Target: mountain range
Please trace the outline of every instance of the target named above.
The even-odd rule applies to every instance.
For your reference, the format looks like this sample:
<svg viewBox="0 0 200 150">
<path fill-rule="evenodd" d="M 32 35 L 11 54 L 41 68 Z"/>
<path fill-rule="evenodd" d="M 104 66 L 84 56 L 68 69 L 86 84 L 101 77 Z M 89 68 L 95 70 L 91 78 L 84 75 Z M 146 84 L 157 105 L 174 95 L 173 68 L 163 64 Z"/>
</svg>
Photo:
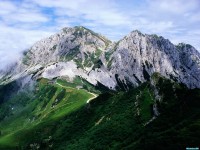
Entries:
<svg viewBox="0 0 200 150">
<path fill-rule="evenodd" d="M 58 33 L 37 42 L 31 47 L 24 52 L 20 60 L 4 69 L 0 71 L 0 148 L 5 149 L 146 149 L 150 148 L 159 149 L 181 149 L 190 146 L 198 146 L 200 126 L 199 119 L 200 113 L 198 109 L 200 97 L 200 53 L 191 45 L 182 43 L 175 45 L 161 36 L 144 34 L 137 30 L 133 31 L 117 42 L 113 42 L 105 37 L 86 28 L 81 26 L 77 26 L 72 28 L 65 27 Z M 163 147 L 166 141 L 170 145 Z M 173 145 L 173 140 L 178 143 Z M 179 130 L 181 136 L 177 135 Z M 172 136 L 171 140 L 168 138 Z"/>
<path fill-rule="evenodd" d="M 150 81 L 150 76 L 155 72 L 157 72 L 164 76 L 177 82 L 186 84 L 190 88 L 200 87 L 200 54 L 195 48 L 188 44 L 181 43 L 177 45 L 172 44 L 169 40 L 163 38 L 156 35 L 151 35 L 143 34 L 138 31 L 133 31 L 129 34 L 117 42 L 112 42 L 103 36 L 83 27 L 76 27 L 72 28 L 65 28 L 60 32 L 50 37 L 37 42 L 25 52 L 21 60 L 5 71 L 1 71 L 0 78 L 1 76 L 1 83 L 7 83 L 20 78 L 25 78 L 23 84 L 27 84 L 25 82 L 43 77 L 46 78 L 51 79 L 64 76 L 71 80 L 76 76 L 83 78 L 95 86 L 98 82 L 111 89 L 115 90 L 119 87 L 127 90 L 131 86 L 135 87 L 146 81 Z"/>
</svg>

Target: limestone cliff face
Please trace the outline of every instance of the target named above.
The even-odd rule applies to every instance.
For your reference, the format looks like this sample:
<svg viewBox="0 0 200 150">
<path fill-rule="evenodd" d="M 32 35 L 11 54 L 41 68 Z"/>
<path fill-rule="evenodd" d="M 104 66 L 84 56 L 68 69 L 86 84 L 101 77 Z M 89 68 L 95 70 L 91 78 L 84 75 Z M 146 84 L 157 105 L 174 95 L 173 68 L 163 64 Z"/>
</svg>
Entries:
<svg viewBox="0 0 200 150">
<path fill-rule="evenodd" d="M 95 85 L 99 82 L 104 85 L 112 89 L 116 89 L 117 86 L 128 90 L 129 86 L 137 86 L 141 83 L 150 80 L 150 77 L 155 71 L 166 77 L 185 84 L 191 88 L 200 87 L 200 53 L 193 47 L 186 44 L 173 45 L 169 40 L 153 35 L 145 35 L 137 31 L 133 31 L 118 42 L 114 43 L 102 36 L 90 30 L 83 27 L 75 27 L 73 28 L 63 28 L 60 33 L 55 34 L 50 37 L 37 42 L 26 52 L 24 54 L 23 58 L 13 66 L 9 67 L 6 71 L 0 71 L 0 77 L 1 85 L 17 79 L 27 77 L 28 75 L 30 81 L 43 77 L 51 79 L 57 77 L 67 76 L 71 81 L 76 76 L 80 76 Z M 28 84 L 27 79 L 26 82 Z"/>
<path fill-rule="evenodd" d="M 164 37 L 159 37 L 155 35 L 149 35 L 143 34 L 138 31 L 133 31 L 117 43 L 114 51 L 110 58 L 110 62 L 111 66 L 108 68 L 112 75 L 117 74 L 119 79 L 124 82 L 128 81 L 136 85 L 146 81 L 150 80 L 150 76 L 155 72 L 157 72 L 166 77 L 171 79 L 175 81 L 181 82 L 185 84 L 189 87 L 192 88 L 196 87 L 200 87 L 200 55 L 197 50 L 193 47 L 189 45 L 185 44 L 180 44 L 177 46 L 173 45 L 169 40 L 162 38 Z"/>
<path fill-rule="evenodd" d="M 9 68 L 5 71 L 0 71 L 0 79 L 3 84 L 10 82 L 19 78 L 23 78 L 26 76 L 32 76 L 32 80 L 43 77 L 51 79 L 56 77 L 67 76 L 71 80 L 76 76 L 80 76 L 95 85 L 99 82 L 110 88 L 115 89 L 116 83 L 110 76 L 109 72 L 103 64 L 101 58 L 104 53 L 105 49 L 109 46 L 111 42 L 104 37 L 90 30 L 83 27 L 76 27 L 72 28 L 64 28 L 58 33 L 35 43 L 24 55 L 21 60 Z"/>
<path fill-rule="evenodd" d="M 110 42 L 110 41 L 100 35 L 95 33 L 90 30 L 83 27 L 76 27 L 72 28 L 63 28 L 60 33 L 55 34 L 48 38 L 42 40 L 34 44 L 30 49 L 26 55 L 27 59 L 24 59 L 25 63 L 25 64 L 30 65 L 40 64 L 44 65 L 48 64 L 52 62 L 63 61 L 68 61 L 72 59 L 79 61 L 80 61 L 81 64 L 85 59 L 88 59 L 86 57 L 98 51 L 99 51 L 100 54 L 106 47 Z"/>
</svg>

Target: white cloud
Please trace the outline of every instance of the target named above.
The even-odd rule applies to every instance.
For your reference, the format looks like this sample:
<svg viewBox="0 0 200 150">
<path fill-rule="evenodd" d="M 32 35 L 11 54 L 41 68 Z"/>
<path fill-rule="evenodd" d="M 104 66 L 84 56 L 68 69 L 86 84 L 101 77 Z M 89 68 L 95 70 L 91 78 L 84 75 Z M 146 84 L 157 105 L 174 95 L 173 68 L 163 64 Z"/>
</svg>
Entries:
<svg viewBox="0 0 200 150">
<path fill-rule="evenodd" d="M 200 22 L 200 12 L 192 14 L 189 14 L 187 17 L 189 21 L 190 19 L 190 21 L 195 23 L 196 22 Z"/>
<path fill-rule="evenodd" d="M 17 7 L 12 3 L 8 1 L 1 1 L 0 4 L 0 15 L 4 15 L 9 14 L 17 9 Z"/>
<path fill-rule="evenodd" d="M 171 0 L 173 1 L 165 0 L 147 0 L 148 3 L 150 7 L 153 11 L 162 12 L 164 12 L 176 14 L 182 14 L 195 9 L 199 9 L 199 4 L 200 4 L 199 0 Z"/>
<path fill-rule="evenodd" d="M 48 32 L 40 30 L 34 30 L 18 29 L 10 27 L 7 27 L 1 24 L 0 25 L 0 34 L 1 32 L 0 41 L 0 64 L 0 69 L 1 69 L 6 65 L 4 64 L 9 64 L 14 62 L 18 59 L 20 58 L 22 51 L 26 50 L 27 49 L 35 42 L 41 39 L 42 38 L 50 36 L 50 35 L 54 33 L 50 32 Z"/>
<path fill-rule="evenodd" d="M 26 3 L 19 4 L 15 4 L 11 2 L 13 1 L 1 1 L 0 4 L 0 16 L 3 21 L 8 24 L 19 23 L 19 22 L 24 23 L 32 23 L 39 22 L 41 23 L 49 21 L 48 17 L 39 10 L 35 5 L 31 4 L 30 3 L 28 7 Z"/>
<path fill-rule="evenodd" d="M 80 4 L 83 3 L 90 2 L 92 3 L 94 1 L 90 0 L 91 1 L 85 0 L 75 0 L 77 1 L 73 0 L 67 0 L 69 1 L 63 0 L 55 0 L 57 1 L 53 0 L 32 0 L 33 2 L 43 7 L 49 7 L 64 8 L 73 9 L 77 9 Z M 90 3 L 86 3 L 89 4 L 90 4 Z"/>
<path fill-rule="evenodd" d="M 68 26 L 73 26 L 82 25 L 87 27 L 106 36 L 112 40 L 118 40 L 131 31 L 137 29 L 145 33 L 161 35 L 171 40 L 175 43 L 182 42 L 190 43 L 200 50 L 199 38 L 200 36 L 199 28 L 200 22 L 200 12 L 199 8 L 200 4 L 200 0 L 174 0 L 169 2 L 169 0 L 144 0 L 140 1 L 134 0 L 125 0 L 121 1 L 113 0 L 56 0 L 24 0 L 20 1 L 4 0 L 0 0 L 0 57 L 5 56 L 0 62 L 2 64 L 11 60 L 18 56 L 19 52 L 31 46 L 33 43 L 42 38 L 59 31 L 62 28 Z"/>
<path fill-rule="evenodd" d="M 52 0 L 42 0 L 44 1 L 38 0 L 33 0 L 35 3 L 43 7 L 53 7 L 55 10 L 56 15 L 61 16 L 67 15 L 67 16 L 84 19 L 87 20 L 95 21 L 96 23 L 100 23 L 104 25 L 113 26 L 125 25 L 126 23 L 127 27 L 130 23 L 130 18 L 127 17 L 127 13 L 126 15 L 121 13 L 120 12 L 119 10 L 115 8 L 116 3 L 113 2 L 115 1 L 101 0 L 103 1 L 95 0 L 78 0 L 74 1 L 71 0 L 66 2 L 65 0 L 56 1 Z"/>
<path fill-rule="evenodd" d="M 66 19 L 65 17 L 58 17 L 56 20 L 56 25 L 57 23 L 56 29 L 59 30 L 65 27 L 70 27 L 71 25 L 70 26 L 71 21 Z"/>
<path fill-rule="evenodd" d="M 41 22 L 39 23 L 43 22 L 47 22 L 49 19 L 46 17 L 38 13 L 35 13 L 25 12 L 23 13 L 16 13 L 15 15 L 11 14 L 13 15 L 8 15 L 4 17 L 4 19 L 6 22 L 10 22 L 8 21 L 12 20 L 12 22 L 20 22 L 24 23 L 24 22 L 28 23 L 31 22 L 29 23 Z"/>
</svg>

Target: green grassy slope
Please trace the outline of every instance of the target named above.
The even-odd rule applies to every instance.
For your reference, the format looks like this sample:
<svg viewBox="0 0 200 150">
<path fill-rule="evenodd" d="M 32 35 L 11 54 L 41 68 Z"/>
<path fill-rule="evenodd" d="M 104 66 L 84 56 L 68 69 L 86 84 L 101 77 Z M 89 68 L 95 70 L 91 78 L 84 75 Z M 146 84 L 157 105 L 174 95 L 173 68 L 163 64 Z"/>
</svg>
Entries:
<svg viewBox="0 0 200 150">
<path fill-rule="evenodd" d="M 79 149 L 84 150 L 93 149 L 97 150 L 104 149 L 144 150 L 152 149 L 157 150 L 168 149 L 172 150 L 175 149 L 180 150 L 189 147 L 195 147 L 199 146 L 200 132 L 200 89 L 189 90 L 185 86 L 177 84 L 158 76 L 154 76 L 156 84 L 153 88 L 149 83 L 145 83 L 138 87 L 127 92 L 105 93 L 101 94 L 87 105 L 86 100 L 92 96 L 84 90 L 79 90 L 72 88 L 63 88 L 56 84 L 50 84 L 44 79 L 40 81 L 40 84 L 34 101 L 29 103 L 22 111 L 9 117 L 0 123 L 1 130 L 3 131 L 0 137 L 0 142 L 1 148 L 22 149 L 64 149 L 75 150 Z M 153 121 L 146 125 L 147 122 L 153 117 L 152 106 L 155 102 L 155 96 L 153 90 L 156 86 L 159 93 L 162 97 L 162 101 L 156 101 L 160 115 Z M 57 104 L 54 108 L 50 107 L 55 103 L 55 99 L 58 99 Z M 30 122 L 25 120 L 30 117 L 36 118 Z M 23 124 L 23 128 L 19 125 Z"/>
<path fill-rule="evenodd" d="M 23 93 L 17 98 L 12 98 L 8 102 L 1 106 L 7 108 L 12 107 L 10 110 L 11 113 L 6 116 L 0 123 L 0 129 L 1 133 L 0 138 L 0 148 L 10 147 L 14 148 L 15 147 L 19 147 L 31 139 L 26 137 L 29 137 L 35 129 L 45 126 L 54 122 L 58 120 L 68 114 L 78 109 L 82 106 L 86 105 L 87 100 L 95 96 L 85 90 L 81 89 L 77 89 L 72 87 L 67 87 L 56 84 L 50 84 L 48 80 L 44 79 L 41 79 L 35 92 L 35 97 L 31 99 L 26 97 L 27 93 Z M 23 97 L 23 99 L 27 98 L 28 104 L 21 100 Z M 21 102 L 21 107 L 16 106 Z"/>
</svg>

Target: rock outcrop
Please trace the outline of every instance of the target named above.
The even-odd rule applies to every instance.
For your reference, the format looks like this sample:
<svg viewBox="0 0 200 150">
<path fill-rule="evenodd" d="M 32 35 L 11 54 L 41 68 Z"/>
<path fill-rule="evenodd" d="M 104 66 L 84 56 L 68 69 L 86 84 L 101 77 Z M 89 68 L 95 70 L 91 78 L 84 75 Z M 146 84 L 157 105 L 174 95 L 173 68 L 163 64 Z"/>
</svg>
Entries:
<svg viewBox="0 0 200 150">
<path fill-rule="evenodd" d="M 172 44 L 169 40 L 163 38 L 156 35 L 149 35 L 143 34 L 138 31 L 133 31 L 117 43 L 114 51 L 110 58 L 110 65 L 109 70 L 113 76 L 117 74 L 119 79 L 125 83 L 128 81 L 134 84 L 134 85 L 138 85 L 143 82 L 150 80 L 150 76 L 155 72 L 157 72 L 166 77 L 171 79 L 175 81 L 181 82 L 185 84 L 191 88 L 200 87 L 200 55 L 198 51 L 193 47 L 187 44 L 180 44 L 176 46 Z"/>
<path fill-rule="evenodd" d="M 0 80 L 2 85 L 12 81 L 29 76 L 27 79 L 31 80 L 35 80 L 42 77 L 52 79 L 58 77 L 67 76 L 71 81 L 76 76 L 80 76 L 96 86 L 98 82 L 106 86 L 111 89 L 121 88 L 125 90 L 128 90 L 130 86 L 137 86 L 142 83 L 149 80 L 153 73 L 157 72 L 166 77 L 178 82 L 184 83 L 190 88 L 200 88 L 200 54 L 195 48 L 187 44 L 182 43 L 176 46 L 168 40 L 156 35 L 151 35 L 143 34 L 138 31 L 133 31 L 118 42 L 114 43 L 107 39 L 103 36 L 83 27 L 76 27 L 72 28 L 63 28 L 60 33 L 55 34 L 50 37 L 37 42 L 27 51 L 24 54 L 21 60 L 14 65 L 10 67 L 5 71 L 0 71 Z M 29 82 L 26 79 L 26 84 Z"/>
</svg>

